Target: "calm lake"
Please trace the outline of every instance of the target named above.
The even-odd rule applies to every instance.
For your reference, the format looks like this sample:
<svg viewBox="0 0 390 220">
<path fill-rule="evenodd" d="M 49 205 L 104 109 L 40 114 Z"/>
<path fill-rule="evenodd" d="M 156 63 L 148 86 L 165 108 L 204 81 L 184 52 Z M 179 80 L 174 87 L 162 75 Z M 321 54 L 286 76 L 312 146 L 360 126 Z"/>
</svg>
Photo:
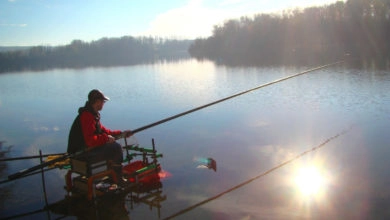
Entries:
<svg viewBox="0 0 390 220">
<path fill-rule="evenodd" d="M 166 218 L 203 201 L 208 202 L 178 215 L 178 219 L 366 219 L 390 217 L 390 159 L 390 71 L 382 71 L 353 69 L 340 65 L 316 71 L 269 86 L 204 109 L 137 133 L 135 138 L 141 146 L 149 147 L 154 137 L 157 150 L 165 156 L 159 160 L 163 170 L 170 173 L 169 177 L 162 179 L 162 194 L 167 196 L 160 209 L 141 203 L 131 206 L 125 202 L 127 214 L 111 215 L 112 219 L 151 219 Z M 218 66 L 211 62 L 190 59 L 178 62 L 110 68 L 67 69 L 6 74 L 0 74 L 0 141 L 6 141 L 2 147 L 13 145 L 6 157 L 37 155 L 41 149 L 44 154 L 65 152 L 69 130 L 79 107 L 83 106 L 91 89 L 97 88 L 110 98 L 101 112 L 102 122 L 105 126 L 114 129 L 135 129 L 191 109 L 311 68 L 276 67 L 264 68 L 238 68 Z M 34 175 L 0 185 L 0 219 L 45 208 L 41 176 Z M 46 192 L 49 204 L 63 200 L 66 194 L 64 177 L 66 170 L 55 169 L 45 173 Z M 39 159 L 29 160 L 0 162 L 1 181 L 17 171 L 39 164 Z M 64 214 L 51 212 L 41 212 L 21 217 L 27 219 L 61 219 Z M 201 167 L 201 158 L 213 158 L 217 163 L 217 171 Z M 306 152 L 309 152 L 283 166 L 278 166 Z M 64 219 L 76 219 L 74 212 Z"/>
</svg>

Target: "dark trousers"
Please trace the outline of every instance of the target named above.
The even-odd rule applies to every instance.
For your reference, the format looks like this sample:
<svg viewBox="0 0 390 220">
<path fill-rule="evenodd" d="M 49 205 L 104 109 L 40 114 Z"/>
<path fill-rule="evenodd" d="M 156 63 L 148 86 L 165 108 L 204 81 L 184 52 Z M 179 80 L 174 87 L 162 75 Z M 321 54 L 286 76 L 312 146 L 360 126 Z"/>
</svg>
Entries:
<svg viewBox="0 0 390 220">
<path fill-rule="evenodd" d="M 121 164 L 123 161 L 123 157 L 122 148 L 120 144 L 116 142 L 112 143 L 108 143 L 104 145 L 96 147 L 95 147 L 91 150 L 87 152 L 87 156 L 89 160 L 97 161 L 106 159 L 107 160 L 111 160 L 115 164 Z"/>
</svg>

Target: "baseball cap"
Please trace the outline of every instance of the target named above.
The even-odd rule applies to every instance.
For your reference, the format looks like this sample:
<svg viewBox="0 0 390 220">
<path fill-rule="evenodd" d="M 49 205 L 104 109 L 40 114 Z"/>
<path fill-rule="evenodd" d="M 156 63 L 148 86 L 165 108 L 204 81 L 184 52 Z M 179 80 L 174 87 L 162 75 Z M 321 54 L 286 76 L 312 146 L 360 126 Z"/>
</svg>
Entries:
<svg viewBox="0 0 390 220">
<path fill-rule="evenodd" d="M 94 89 L 90 91 L 88 95 L 88 101 L 93 102 L 97 100 L 109 100 L 109 98 L 103 94 L 100 90 L 96 89 Z"/>
</svg>

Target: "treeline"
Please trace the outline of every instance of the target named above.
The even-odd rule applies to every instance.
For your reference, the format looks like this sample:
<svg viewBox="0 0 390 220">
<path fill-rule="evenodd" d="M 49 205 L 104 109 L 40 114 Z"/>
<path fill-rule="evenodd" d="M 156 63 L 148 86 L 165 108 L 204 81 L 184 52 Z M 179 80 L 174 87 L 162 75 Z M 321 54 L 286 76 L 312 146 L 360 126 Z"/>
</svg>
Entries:
<svg viewBox="0 0 390 220">
<path fill-rule="evenodd" d="M 134 38 L 129 36 L 120 38 L 103 38 L 99 40 L 90 42 L 84 42 L 80 40 L 74 40 L 69 45 L 53 47 L 47 46 L 35 46 L 26 50 L 12 51 L 4 52 L 0 53 L 0 72 L 7 72 L 29 70 L 42 70 L 54 68 L 81 68 L 93 66 L 112 66 L 131 65 L 145 63 L 152 63 L 161 60 L 170 60 L 179 59 L 184 57 L 188 57 L 188 48 L 192 41 L 188 40 L 176 40 L 159 38 L 145 37 Z"/>
<path fill-rule="evenodd" d="M 340 1 L 333 4 L 321 7 L 312 7 L 301 10 L 295 10 L 285 11 L 279 14 L 259 14 L 251 18 L 247 17 L 227 21 L 222 25 L 215 26 L 211 37 L 203 39 L 198 39 L 190 46 L 189 53 L 193 56 L 201 59 L 206 58 L 232 65 L 250 65 L 311 64 L 324 63 L 342 58 L 346 54 L 364 61 L 374 61 L 387 65 L 390 57 L 390 0 L 349 0 L 345 2 Z"/>
<path fill-rule="evenodd" d="M 183 58 L 188 56 L 188 51 L 191 56 L 201 59 L 207 58 L 223 64 L 234 65 L 283 65 L 287 64 L 302 65 L 322 64 L 341 59 L 347 54 L 364 62 L 373 61 L 389 69 L 390 51 L 390 0 L 347 0 L 346 2 L 340 1 L 333 4 L 321 7 L 312 7 L 301 10 L 290 10 L 277 14 L 261 14 L 251 17 L 245 17 L 227 21 L 223 24 L 214 26 L 213 35 L 207 38 L 201 38 L 194 41 L 188 40 L 176 40 L 146 37 L 103 38 L 97 41 L 85 42 L 76 39 L 69 45 L 55 47 L 45 46 L 36 46 L 25 50 L 0 52 L 0 72 L 31 70 L 40 70 L 52 68 L 81 68 L 93 66 L 113 66 L 130 65 L 144 63 L 152 63 L 159 60 L 170 60 Z"/>
</svg>

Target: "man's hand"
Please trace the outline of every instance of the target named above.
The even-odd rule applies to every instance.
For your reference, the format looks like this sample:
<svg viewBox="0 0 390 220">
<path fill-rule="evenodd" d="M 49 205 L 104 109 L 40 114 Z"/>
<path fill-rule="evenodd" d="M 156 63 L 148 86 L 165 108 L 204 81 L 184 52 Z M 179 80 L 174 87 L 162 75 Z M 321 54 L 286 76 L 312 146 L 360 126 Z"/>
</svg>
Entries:
<svg viewBox="0 0 390 220">
<path fill-rule="evenodd" d="M 113 136 L 109 135 L 108 134 L 108 139 L 107 143 L 111 143 L 115 142 L 115 138 Z"/>
<path fill-rule="evenodd" d="M 130 130 L 126 130 L 122 132 L 125 137 L 127 138 L 133 135 L 132 131 Z"/>
</svg>

